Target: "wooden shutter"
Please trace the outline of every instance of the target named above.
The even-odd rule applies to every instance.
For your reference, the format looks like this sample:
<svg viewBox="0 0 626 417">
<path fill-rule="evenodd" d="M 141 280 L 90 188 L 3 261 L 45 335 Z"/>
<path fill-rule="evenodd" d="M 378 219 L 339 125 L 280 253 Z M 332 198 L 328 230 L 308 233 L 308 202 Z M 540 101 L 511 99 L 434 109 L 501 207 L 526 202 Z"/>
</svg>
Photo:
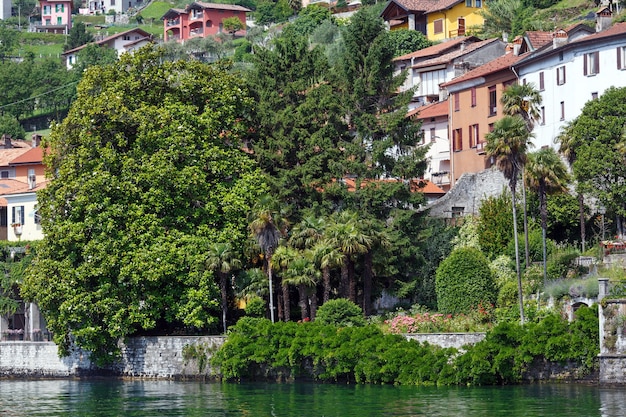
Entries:
<svg viewBox="0 0 626 417">
<path fill-rule="evenodd" d="M 622 69 L 621 49 L 621 48 L 622 47 L 617 47 L 617 69 Z"/>
<path fill-rule="evenodd" d="M 587 54 L 584 54 L 584 75 L 586 76 L 588 73 L 587 67 L 588 65 L 588 59 Z"/>
<path fill-rule="evenodd" d="M 595 66 L 594 70 L 595 70 L 594 74 L 599 74 L 600 70 L 599 63 L 599 51 L 594 52 L 594 54 L 595 59 L 594 60 L 594 66 Z"/>
</svg>

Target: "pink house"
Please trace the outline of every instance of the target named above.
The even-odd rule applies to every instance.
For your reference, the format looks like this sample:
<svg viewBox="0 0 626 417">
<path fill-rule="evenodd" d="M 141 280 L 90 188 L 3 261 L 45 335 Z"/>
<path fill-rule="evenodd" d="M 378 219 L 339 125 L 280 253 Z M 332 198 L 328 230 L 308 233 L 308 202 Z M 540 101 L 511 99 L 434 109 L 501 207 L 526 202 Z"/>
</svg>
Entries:
<svg viewBox="0 0 626 417">
<path fill-rule="evenodd" d="M 41 25 L 37 26 L 37 30 L 41 32 L 64 33 L 68 33 L 71 28 L 71 22 L 72 0 L 40 0 L 41 18 L 42 16 Z"/>
<path fill-rule="evenodd" d="M 202 37 L 213 36 L 223 32 L 223 20 L 232 17 L 236 17 L 244 24 L 244 29 L 236 33 L 236 35 L 245 35 L 246 13 L 251 11 L 250 9 L 237 5 L 194 2 L 182 9 L 169 9 L 162 18 L 164 22 L 164 41 L 175 40 L 181 42 L 196 37 Z"/>
</svg>

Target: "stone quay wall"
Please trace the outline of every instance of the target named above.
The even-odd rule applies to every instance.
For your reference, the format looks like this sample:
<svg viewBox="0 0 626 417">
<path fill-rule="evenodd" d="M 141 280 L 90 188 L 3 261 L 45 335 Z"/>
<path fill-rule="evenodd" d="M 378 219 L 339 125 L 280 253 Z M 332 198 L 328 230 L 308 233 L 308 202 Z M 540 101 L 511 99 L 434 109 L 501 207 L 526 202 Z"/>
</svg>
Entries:
<svg viewBox="0 0 626 417">
<path fill-rule="evenodd" d="M 58 357 L 57 346 L 51 342 L 0 342 L 0 376 L 44 377 L 117 376 L 125 377 L 171 379 L 208 377 L 212 372 L 205 359 L 224 343 L 225 338 L 220 336 L 176 337 L 165 336 L 161 337 L 139 337 L 129 339 L 127 343 L 120 346 L 122 353 L 120 361 L 105 368 L 99 368 L 90 361 L 88 353 L 76 348 L 66 357 Z"/>
</svg>

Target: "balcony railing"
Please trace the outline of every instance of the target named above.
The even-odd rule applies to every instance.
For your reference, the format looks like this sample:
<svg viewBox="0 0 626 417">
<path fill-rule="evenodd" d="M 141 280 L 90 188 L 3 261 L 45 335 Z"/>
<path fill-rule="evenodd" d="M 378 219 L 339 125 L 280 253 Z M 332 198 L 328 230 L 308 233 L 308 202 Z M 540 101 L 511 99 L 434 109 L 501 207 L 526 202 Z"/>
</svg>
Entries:
<svg viewBox="0 0 626 417">
<path fill-rule="evenodd" d="M 190 20 L 195 20 L 204 18 L 203 17 L 203 12 L 200 12 L 196 13 L 192 13 L 190 17 Z"/>
<path fill-rule="evenodd" d="M 180 20 L 178 19 L 174 20 L 168 20 L 167 22 L 167 26 L 175 26 L 180 25 Z"/>
<path fill-rule="evenodd" d="M 445 185 L 450 184 L 450 173 L 446 171 L 441 171 L 443 172 L 436 172 L 431 174 L 431 180 L 433 184 L 438 185 Z"/>
</svg>

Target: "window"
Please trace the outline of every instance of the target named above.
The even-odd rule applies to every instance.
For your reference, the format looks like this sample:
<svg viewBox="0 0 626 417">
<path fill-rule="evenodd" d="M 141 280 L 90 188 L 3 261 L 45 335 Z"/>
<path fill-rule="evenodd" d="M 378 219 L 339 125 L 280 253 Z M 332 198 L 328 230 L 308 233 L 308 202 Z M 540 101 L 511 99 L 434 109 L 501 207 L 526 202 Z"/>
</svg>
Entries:
<svg viewBox="0 0 626 417">
<path fill-rule="evenodd" d="M 10 175 L 9 171 L 5 170 L 1 171 L 0 172 L 0 178 L 7 179 L 5 178 L 9 178 L 9 173 Z"/>
<path fill-rule="evenodd" d="M 592 100 L 596 100 L 598 97 L 598 92 L 593 92 L 591 93 L 592 99 Z"/>
<path fill-rule="evenodd" d="M 475 7 L 478 8 L 482 8 L 482 0 L 475 0 Z"/>
<path fill-rule="evenodd" d="M 111 0 L 110 3 L 111 6 L 115 6 L 115 0 Z"/>
<path fill-rule="evenodd" d="M 124 35 L 123 38 L 123 40 L 128 41 L 130 41 L 130 35 Z"/>
<path fill-rule="evenodd" d="M 497 114 L 497 99 L 496 86 L 491 86 L 493 87 L 489 87 L 489 116 L 493 116 Z"/>
<path fill-rule="evenodd" d="M 434 28 L 434 34 L 438 34 L 443 33 L 443 19 L 438 19 L 433 22 Z"/>
<path fill-rule="evenodd" d="M 478 124 L 474 124 L 469 127 L 469 144 L 470 148 L 475 148 L 479 142 L 479 126 Z"/>
<path fill-rule="evenodd" d="M 20 225 L 24 225 L 24 206 L 13 206 L 12 209 L 12 219 L 11 224 L 14 225 L 18 224 Z"/>
<path fill-rule="evenodd" d="M 38 211 L 37 209 L 34 213 L 34 222 L 36 225 L 40 225 L 41 223 L 41 216 Z"/>
<path fill-rule="evenodd" d="M 541 113 L 540 118 L 541 116 L 540 125 L 545 125 L 545 107 L 543 106 L 541 106 L 540 111 Z"/>
<path fill-rule="evenodd" d="M 59 25 L 63 24 L 62 19 L 61 15 L 60 17 L 59 15 L 57 18 L 57 25 Z"/>
<path fill-rule="evenodd" d="M 559 54 L 559 61 L 563 61 L 564 58 L 563 51 L 560 51 Z"/>
<path fill-rule="evenodd" d="M 561 115 L 560 116 L 560 121 L 565 120 L 565 105 L 563 101 L 561 101 L 560 104 Z"/>
<path fill-rule="evenodd" d="M 455 129 L 453 132 L 453 151 L 460 151 L 463 149 L 462 146 L 462 129 Z"/>
<path fill-rule="evenodd" d="M 43 14 L 46 15 L 50 15 L 51 13 L 51 5 L 47 5 L 43 7 Z"/>
<path fill-rule="evenodd" d="M 425 142 L 425 130 L 423 129 L 421 129 L 420 138 L 420 144 L 424 144 Z"/>
<path fill-rule="evenodd" d="M 434 128 L 430 128 L 430 140 L 431 142 L 435 142 L 436 140 L 436 129 Z"/>
<path fill-rule="evenodd" d="M 626 46 L 622 46 L 617 48 L 617 68 L 621 70 L 626 69 Z"/>
<path fill-rule="evenodd" d="M 566 75 L 565 66 L 561 66 L 557 68 L 557 85 L 561 85 L 565 84 L 566 80 Z"/>
<path fill-rule="evenodd" d="M 460 109 L 460 93 L 458 92 L 456 93 L 454 93 L 454 111 L 459 111 Z"/>
<path fill-rule="evenodd" d="M 544 73 L 543 71 L 539 73 L 539 90 L 542 91 L 545 89 L 544 77 Z"/>
<path fill-rule="evenodd" d="M 45 21 L 45 25 L 49 25 L 51 24 L 51 20 L 50 18 L 46 18 Z"/>
<path fill-rule="evenodd" d="M 527 84 L 527 82 L 526 78 L 523 78 L 522 84 L 525 85 Z"/>
<path fill-rule="evenodd" d="M 598 74 L 600 70 L 599 67 L 599 52 L 591 52 L 593 53 L 588 53 L 584 55 L 584 76 L 592 76 Z"/>
<path fill-rule="evenodd" d="M 490 123 L 488 126 L 488 132 L 493 132 L 494 130 L 494 123 Z"/>
<path fill-rule="evenodd" d="M 465 3 L 466 7 L 472 7 L 472 0 L 466 0 Z"/>
<path fill-rule="evenodd" d="M 473 87 L 471 89 L 471 106 L 474 107 L 477 105 L 476 100 L 476 89 L 477 88 Z"/>
</svg>

